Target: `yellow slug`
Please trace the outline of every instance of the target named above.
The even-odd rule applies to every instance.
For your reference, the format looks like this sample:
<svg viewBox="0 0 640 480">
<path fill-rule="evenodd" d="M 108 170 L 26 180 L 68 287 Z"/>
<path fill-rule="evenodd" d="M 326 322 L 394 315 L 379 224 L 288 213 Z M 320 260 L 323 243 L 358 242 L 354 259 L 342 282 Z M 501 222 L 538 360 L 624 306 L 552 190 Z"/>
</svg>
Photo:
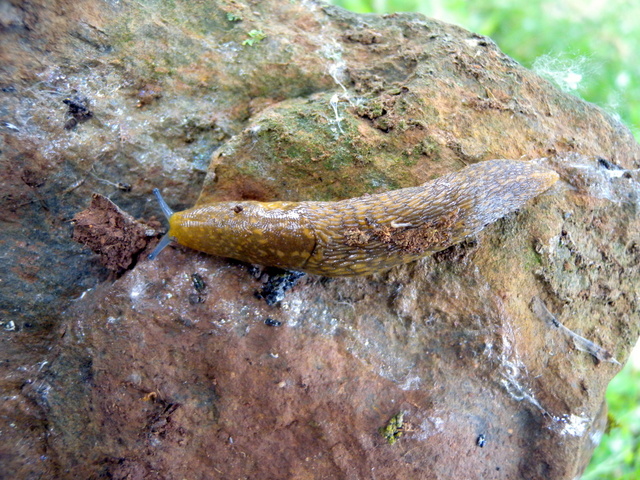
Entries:
<svg viewBox="0 0 640 480">
<path fill-rule="evenodd" d="M 527 201 L 545 191 L 559 179 L 558 174 L 533 162 L 493 160 L 472 165 L 419 186 L 339 201 L 327 202 L 266 202 L 246 201 L 213 203 L 174 213 L 163 200 L 158 190 L 153 190 L 171 224 L 168 232 L 150 256 L 154 258 L 171 241 L 207 253 L 253 263 L 328 276 L 364 275 L 386 270 L 393 266 L 409 262 L 451 246 L 480 231 L 487 225 L 524 205 Z"/>
</svg>

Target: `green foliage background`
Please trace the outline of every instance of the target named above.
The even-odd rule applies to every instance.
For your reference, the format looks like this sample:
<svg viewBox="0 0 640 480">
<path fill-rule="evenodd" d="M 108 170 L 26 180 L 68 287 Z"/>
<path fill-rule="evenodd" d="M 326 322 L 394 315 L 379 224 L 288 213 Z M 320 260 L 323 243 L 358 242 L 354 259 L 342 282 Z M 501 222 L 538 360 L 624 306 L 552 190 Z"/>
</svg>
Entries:
<svg viewBox="0 0 640 480">
<path fill-rule="evenodd" d="M 629 127 L 640 141 L 640 0 L 529 0 L 486 0 L 480 3 L 463 0 L 333 0 L 332 3 L 357 12 L 370 13 L 417 12 L 462 26 L 472 31 L 491 37 L 503 51 L 521 63 L 556 82 L 560 87 L 602 107 Z M 609 426 L 582 480 L 640 480 L 640 343 L 631 360 L 609 385 L 607 392 L 607 400 L 609 407 Z"/>
</svg>

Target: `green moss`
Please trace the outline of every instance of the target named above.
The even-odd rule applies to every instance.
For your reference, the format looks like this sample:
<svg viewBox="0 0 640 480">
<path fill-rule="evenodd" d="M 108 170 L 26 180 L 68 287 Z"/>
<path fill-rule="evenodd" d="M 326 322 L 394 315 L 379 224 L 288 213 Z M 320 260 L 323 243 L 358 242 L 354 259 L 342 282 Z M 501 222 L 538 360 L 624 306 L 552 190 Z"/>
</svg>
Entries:
<svg viewBox="0 0 640 480">
<path fill-rule="evenodd" d="M 394 125 L 393 121 L 389 118 L 384 116 L 377 119 L 375 124 L 376 128 L 386 132 L 390 131 L 394 126 Z"/>
<path fill-rule="evenodd" d="M 380 100 L 376 99 L 371 99 L 360 105 L 356 109 L 356 114 L 364 118 L 368 118 L 372 120 L 381 117 L 385 112 L 384 106 Z"/>
<path fill-rule="evenodd" d="M 359 128 L 362 122 L 346 102 L 339 102 L 337 116 L 332 103 L 333 95 L 328 93 L 309 100 L 295 100 L 283 102 L 274 109 L 266 110 L 256 127 L 247 131 L 247 136 L 238 147 L 243 150 L 234 154 L 236 159 L 244 158 L 244 149 L 251 149 L 249 157 L 260 160 L 237 160 L 232 168 L 254 178 L 270 177 L 271 191 L 281 191 L 288 199 L 309 200 L 331 200 L 355 197 L 368 193 L 384 191 L 415 185 L 411 167 L 420 161 L 420 155 L 412 148 L 406 149 L 404 139 L 392 134 L 386 136 L 384 142 L 379 143 L 377 137 L 363 136 Z"/>
<path fill-rule="evenodd" d="M 379 432 L 391 446 L 402 436 L 403 432 L 403 419 L 404 413 L 400 412 L 392 417 L 389 421 L 386 426 L 380 427 Z"/>
<path fill-rule="evenodd" d="M 528 253 L 524 258 L 525 262 L 525 268 L 530 271 L 541 266 L 542 266 L 542 258 L 540 254 L 533 248 L 531 248 Z"/>
<path fill-rule="evenodd" d="M 402 158 L 402 165 L 406 167 L 410 167 L 415 166 L 418 162 L 418 155 L 415 154 L 415 152 L 410 153 L 406 152 L 404 152 Z"/>
<path fill-rule="evenodd" d="M 117 24 L 113 31 L 109 32 L 109 36 L 111 44 L 117 52 L 118 51 L 122 50 L 122 47 L 132 42 L 134 38 L 134 35 L 129 25 L 130 23 L 125 21 Z"/>
<path fill-rule="evenodd" d="M 237 172 L 244 176 L 248 177 L 252 177 L 259 181 L 263 174 L 264 169 L 264 165 L 259 161 L 254 160 L 241 163 L 236 165 Z"/>
<path fill-rule="evenodd" d="M 265 37 L 266 39 L 266 34 L 260 30 L 255 29 L 248 32 L 247 31 L 247 35 L 251 38 L 245 39 L 242 43 L 242 45 L 246 45 L 251 46 L 258 43 L 264 39 Z"/>
<path fill-rule="evenodd" d="M 397 180 L 389 177 L 382 172 L 378 171 L 374 171 L 369 173 L 366 177 L 366 185 L 370 186 L 366 189 L 371 192 L 381 189 L 381 188 L 385 191 L 390 190 L 394 190 L 398 188 L 401 188 Z"/>
<path fill-rule="evenodd" d="M 414 146 L 413 153 L 416 155 L 423 155 L 431 158 L 435 158 L 439 157 L 440 153 L 440 146 L 437 142 L 430 138 L 426 138 Z"/>
</svg>

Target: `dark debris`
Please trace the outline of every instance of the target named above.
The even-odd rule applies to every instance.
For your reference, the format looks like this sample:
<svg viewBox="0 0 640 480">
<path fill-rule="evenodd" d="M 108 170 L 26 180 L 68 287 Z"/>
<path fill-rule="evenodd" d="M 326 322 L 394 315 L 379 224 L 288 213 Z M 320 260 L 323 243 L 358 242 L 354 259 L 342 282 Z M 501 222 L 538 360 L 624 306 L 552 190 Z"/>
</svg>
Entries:
<svg viewBox="0 0 640 480">
<path fill-rule="evenodd" d="M 72 117 L 65 123 L 65 129 L 69 130 L 74 128 L 78 124 L 86 121 L 93 117 L 93 113 L 89 108 L 89 104 L 88 99 L 79 97 L 65 98 L 62 102 L 68 106 L 68 110 L 67 114 Z"/>
<path fill-rule="evenodd" d="M 280 302 L 284 299 L 286 292 L 290 289 L 295 286 L 298 280 L 306 274 L 302 272 L 277 270 L 277 273 L 273 273 L 269 272 L 269 278 L 259 292 L 255 292 L 257 297 L 265 300 L 268 305 L 272 306 Z"/>
</svg>

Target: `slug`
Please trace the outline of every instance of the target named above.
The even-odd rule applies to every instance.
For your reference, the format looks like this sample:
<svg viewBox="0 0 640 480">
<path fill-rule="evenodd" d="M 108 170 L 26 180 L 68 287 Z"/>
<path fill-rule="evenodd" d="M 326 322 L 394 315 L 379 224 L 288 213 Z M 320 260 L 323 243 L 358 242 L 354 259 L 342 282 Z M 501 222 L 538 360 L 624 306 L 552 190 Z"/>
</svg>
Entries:
<svg viewBox="0 0 640 480">
<path fill-rule="evenodd" d="M 559 179 L 558 174 L 533 162 L 493 160 L 472 165 L 418 186 L 338 201 L 272 202 L 245 201 L 212 203 L 177 212 L 170 210 L 157 188 L 153 190 L 170 225 L 169 231 L 149 257 L 153 260 L 165 246 L 173 241 L 199 251 L 252 263 L 327 276 L 350 276 L 376 273 L 444 249 L 480 231 L 487 225 L 523 206 L 527 201 L 545 191 Z"/>
</svg>

